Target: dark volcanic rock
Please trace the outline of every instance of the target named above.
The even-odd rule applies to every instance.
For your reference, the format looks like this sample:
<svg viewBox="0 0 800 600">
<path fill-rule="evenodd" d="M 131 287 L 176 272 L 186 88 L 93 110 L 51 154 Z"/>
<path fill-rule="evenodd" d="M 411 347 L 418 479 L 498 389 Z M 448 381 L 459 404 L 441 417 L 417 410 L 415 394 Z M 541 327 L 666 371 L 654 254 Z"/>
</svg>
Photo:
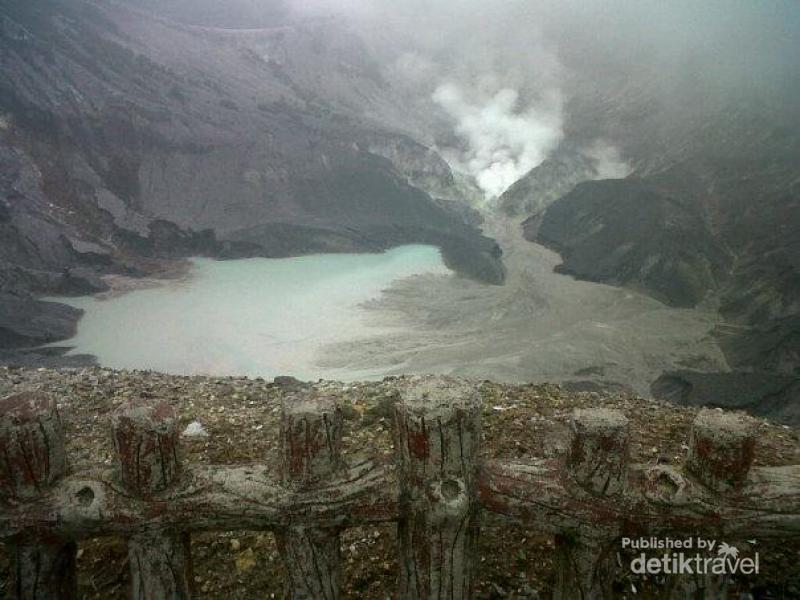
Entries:
<svg viewBox="0 0 800 600">
<path fill-rule="evenodd" d="M 536 215 L 562 196 L 568 193 L 579 183 L 596 178 L 598 173 L 592 160 L 574 149 L 562 146 L 503 193 L 498 200 L 498 205 L 501 210 L 510 216 Z"/>
<path fill-rule="evenodd" d="M 525 236 L 559 252 L 565 261 L 556 270 L 584 279 L 617 285 L 625 285 L 646 291 L 669 304 L 682 307 L 693 306 L 703 299 L 710 290 L 716 289 L 719 277 L 727 268 L 730 260 L 696 210 L 680 197 L 648 182 L 635 179 L 584 182 L 549 207 L 541 220 L 529 219 L 525 224 Z"/>
<path fill-rule="evenodd" d="M 745 408 L 750 412 L 793 423 L 800 421 L 800 219 L 797 184 L 789 182 L 795 169 L 782 153 L 767 166 L 757 160 L 740 166 L 738 174 L 725 165 L 698 164 L 691 167 L 680 165 L 646 178 L 582 183 L 550 207 L 544 214 L 527 221 L 526 236 L 561 252 L 564 261 L 558 270 L 581 278 L 639 289 L 675 306 L 692 306 L 707 297 L 719 299 L 721 319 L 715 333 L 733 373 L 668 372 L 652 384 L 653 394 L 687 404 Z"/>
<path fill-rule="evenodd" d="M 0 348 L 22 348 L 56 341 L 74 335 L 76 323 L 82 313 L 79 309 L 59 303 L 37 301 L 28 296 L 20 296 L 8 293 L 0 293 Z"/>
<path fill-rule="evenodd" d="M 752 403 L 747 410 L 789 414 L 797 398 L 787 391 L 773 396 L 774 386 L 800 379 L 800 167 L 800 114 L 796 109 L 796 80 L 752 89 L 737 85 L 720 89 L 692 84 L 659 72 L 658 79 L 623 68 L 612 77 L 580 79 L 568 112 L 567 141 L 577 145 L 588 136 L 612 140 L 634 168 L 633 174 L 621 182 L 584 182 L 526 222 L 526 236 L 560 251 L 564 260 L 560 270 L 582 278 L 631 287 L 678 306 L 690 306 L 704 298 L 719 309 L 720 321 L 714 333 L 732 370 L 747 379 L 740 381 L 727 374 L 697 374 L 692 395 L 712 403 L 714 385 L 723 396 L 741 383 Z"/>
<path fill-rule="evenodd" d="M 664 374 L 652 384 L 651 391 L 656 398 L 668 400 L 686 406 L 705 406 L 736 410 L 746 410 L 754 414 L 768 417 L 795 426 L 800 425 L 800 378 L 767 372 L 700 373 L 691 371 L 678 371 Z"/>
<path fill-rule="evenodd" d="M 0 363 L 9 367 L 63 368 L 74 368 L 87 367 L 96 365 L 96 358 L 90 355 L 82 354 L 65 355 L 70 347 L 43 347 L 39 348 L 0 349 Z"/>
</svg>

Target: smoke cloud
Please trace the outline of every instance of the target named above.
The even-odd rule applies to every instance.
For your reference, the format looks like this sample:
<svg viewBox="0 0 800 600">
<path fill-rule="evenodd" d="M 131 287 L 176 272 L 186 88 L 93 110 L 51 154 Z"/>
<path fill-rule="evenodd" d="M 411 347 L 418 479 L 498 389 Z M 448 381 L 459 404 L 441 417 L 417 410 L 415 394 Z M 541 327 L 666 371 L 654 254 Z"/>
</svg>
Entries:
<svg viewBox="0 0 800 600">
<path fill-rule="evenodd" d="M 619 151 L 616 147 L 605 140 L 596 140 L 593 144 L 581 150 L 582 154 L 592 160 L 596 174 L 595 179 L 620 179 L 626 177 L 631 174 L 632 169 L 629 163 L 622 159 Z"/>
<path fill-rule="evenodd" d="M 525 107 L 521 106 L 519 94 L 515 89 L 503 88 L 487 98 L 471 101 L 459 85 L 452 83 L 446 83 L 439 86 L 431 98 L 455 121 L 455 131 L 465 144 L 464 149 L 446 148 L 439 149 L 454 168 L 472 176 L 487 198 L 497 197 L 522 176 L 542 162 L 563 136 L 562 123 L 562 105 L 560 94 L 551 91 L 537 104 Z"/>
<path fill-rule="evenodd" d="M 757 2 L 750 0 L 636 0 L 283 0 L 296 15 L 341 19 L 365 39 L 409 117 L 410 135 L 437 148 L 454 169 L 473 177 L 488 199 L 497 195 L 547 157 L 560 141 L 577 144 L 596 167 L 598 178 L 619 178 L 631 171 L 614 142 L 624 147 L 624 126 L 616 128 L 621 135 L 592 121 L 584 103 L 582 115 L 575 111 L 574 98 L 615 97 L 615 103 L 635 102 L 644 89 L 654 100 L 646 107 L 659 114 L 663 131 L 691 111 L 699 121 L 730 104 L 734 97 L 768 99 L 772 107 L 800 121 L 800 104 L 790 101 L 800 93 L 800 73 L 795 62 L 800 41 L 800 14 L 796 0 Z"/>
</svg>

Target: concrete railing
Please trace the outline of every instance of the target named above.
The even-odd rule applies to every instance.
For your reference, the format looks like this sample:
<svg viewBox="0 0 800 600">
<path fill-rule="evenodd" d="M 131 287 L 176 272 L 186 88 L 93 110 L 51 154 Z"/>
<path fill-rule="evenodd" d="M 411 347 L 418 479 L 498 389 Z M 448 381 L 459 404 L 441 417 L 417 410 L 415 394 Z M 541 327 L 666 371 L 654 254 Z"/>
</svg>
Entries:
<svg viewBox="0 0 800 600">
<path fill-rule="evenodd" d="M 181 461 L 176 415 L 168 403 L 141 400 L 123 405 L 112 417 L 117 468 L 106 471 L 68 473 L 62 425 L 54 398 L 40 393 L 22 393 L 0 400 L 0 534 L 12 550 L 15 565 L 13 595 L 17 598 L 71 598 L 76 596 L 76 542 L 96 536 L 127 536 L 133 598 L 191 598 L 189 535 L 200 530 L 273 530 L 287 570 L 287 595 L 293 598 L 333 599 L 339 596 L 341 569 L 339 533 L 347 527 L 386 522 L 398 523 L 399 598 L 470 598 L 474 586 L 480 510 L 492 511 L 517 522 L 518 526 L 556 536 L 556 599 L 607 597 L 617 573 L 616 549 L 622 535 L 705 534 L 735 538 L 787 538 L 800 536 L 800 466 L 751 468 L 755 438 L 746 418 L 717 411 L 701 411 L 694 422 L 687 460 L 681 471 L 664 465 L 630 465 L 628 420 L 619 412 L 601 409 L 575 411 L 567 458 L 519 462 L 480 459 L 482 404 L 477 390 L 468 385 L 425 378 L 405 388 L 394 408 L 395 461 L 345 462 L 341 454 L 342 414 L 335 400 L 312 390 L 284 401 L 281 426 L 281 472 L 273 473 L 264 465 L 234 467 L 189 465 Z M 707 598 L 725 594 L 708 587 Z"/>
</svg>

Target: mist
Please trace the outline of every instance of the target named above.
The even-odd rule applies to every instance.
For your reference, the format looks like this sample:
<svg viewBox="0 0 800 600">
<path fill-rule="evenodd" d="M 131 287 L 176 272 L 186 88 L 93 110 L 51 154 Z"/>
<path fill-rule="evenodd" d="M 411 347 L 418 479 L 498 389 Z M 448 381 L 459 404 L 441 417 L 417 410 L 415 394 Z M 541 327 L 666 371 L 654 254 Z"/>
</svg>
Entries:
<svg viewBox="0 0 800 600">
<path fill-rule="evenodd" d="M 712 0 L 700 3 L 683 0 L 667 3 L 654 0 L 631 1 L 481 0 L 297 0 L 169 1 L 136 0 L 138 4 L 188 23 L 234 28 L 259 28 L 310 20 L 336 21 L 362 38 L 417 125 L 411 133 L 438 149 L 454 169 L 471 177 L 487 198 L 497 196 L 551 153 L 563 139 L 571 121 L 570 101 L 591 86 L 612 85 L 633 76 L 645 82 L 666 113 L 714 107 L 743 95 L 772 99 L 775 109 L 798 119 L 797 103 L 782 101 L 800 91 L 800 80 L 792 59 L 798 47 L 800 19 L 791 1 L 760 3 L 743 0 Z M 593 139 L 584 139 L 580 150 L 599 165 L 598 173 L 616 175 L 629 172 L 625 153 L 605 131 Z"/>
<path fill-rule="evenodd" d="M 454 120 L 456 133 L 466 141 L 466 148 L 462 151 L 444 148 L 441 153 L 453 167 L 474 177 L 477 184 L 489 198 L 498 196 L 522 176 L 543 161 L 562 136 L 561 102 L 558 94 L 554 91 L 551 98 L 539 105 L 524 107 L 519 106 L 519 92 L 510 88 L 504 88 L 488 98 L 481 98 L 476 103 L 470 102 L 458 84 L 446 83 L 439 86 L 433 94 L 433 100 Z"/>
<path fill-rule="evenodd" d="M 431 141 L 454 169 L 472 177 L 488 199 L 498 195 L 548 156 L 558 146 L 570 121 L 569 102 L 577 94 L 586 92 L 587 82 L 602 86 L 608 81 L 634 76 L 644 81 L 665 105 L 665 112 L 713 107 L 745 94 L 780 99 L 800 88 L 792 57 L 798 46 L 798 19 L 791 2 L 757 3 L 742 1 L 678 2 L 634 2 L 589 0 L 585 2 L 444 0 L 391 2 L 385 1 L 298 0 L 290 4 L 294 15 L 341 18 L 365 38 L 398 90 L 411 90 L 409 100 L 432 135 Z M 631 171 L 623 152 L 608 135 L 585 140 L 581 150 L 598 165 L 599 176 L 625 176 Z M 777 110 L 786 110 L 790 103 L 776 101 Z"/>
</svg>

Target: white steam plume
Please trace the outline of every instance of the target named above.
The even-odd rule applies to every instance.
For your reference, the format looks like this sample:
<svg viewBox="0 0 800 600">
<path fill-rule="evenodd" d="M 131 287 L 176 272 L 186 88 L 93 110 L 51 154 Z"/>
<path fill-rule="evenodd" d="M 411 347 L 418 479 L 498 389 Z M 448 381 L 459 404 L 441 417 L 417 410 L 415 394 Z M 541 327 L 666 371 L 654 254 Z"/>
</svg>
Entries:
<svg viewBox="0 0 800 600">
<path fill-rule="evenodd" d="M 469 100 L 457 84 L 447 83 L 439 86 L 432 96 L 433 100 L 455 120 L 455 130 L 467 146 L 461 150 L 441 149 L 454 168 L 472 175 L 488 199 L 499 195 L 530 170 L 541 163 L 562 138 L 562 102 L 558 92 L 550 92 L 538 102 L 522 109 L 517 90 L 505 88 L 474 101 Z"/>
<path fill-rule="evenodd" d="M 632 170 L 631 165 L 622 158 L 618 149 L 606 140 L 598 139 L 591 145 L 581 150 L 582 153 L 593 161 L 594 168 L 596 172 L 596 179 L 619 179 L 624 178 L 631 174 Z"/>
</svg>

